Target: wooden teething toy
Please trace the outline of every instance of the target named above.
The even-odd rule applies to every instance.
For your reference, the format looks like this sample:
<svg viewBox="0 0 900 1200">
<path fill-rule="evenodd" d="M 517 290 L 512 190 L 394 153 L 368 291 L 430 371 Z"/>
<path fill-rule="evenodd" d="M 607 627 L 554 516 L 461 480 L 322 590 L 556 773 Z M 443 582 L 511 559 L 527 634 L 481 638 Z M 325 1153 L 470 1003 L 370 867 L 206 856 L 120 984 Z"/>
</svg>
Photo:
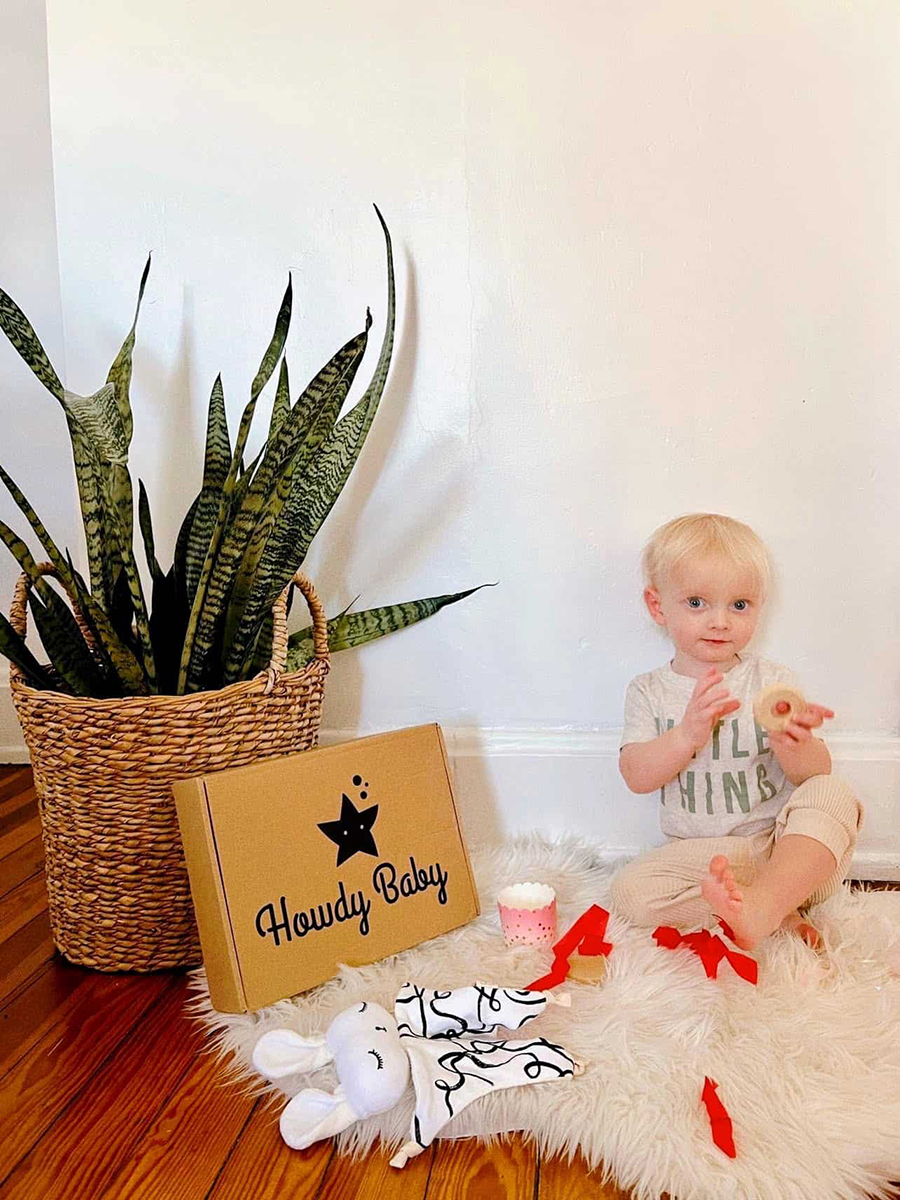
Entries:
<svg viewBox="0 0 900 1200">
<path fill-rule="evenodd" d="M 759 725 L 770 732 L 783 732 L 796 716 L 804 711 L 807 705 L 804 697 L 797 689 L 784 684 L 774 684 L 761 689 L 754 698 L 753 705 L 754 716 Z"/>
<path fill-rule="evenodd" d="M 608 959 L 604 954 L 585 955 L 576 950 L 570 957 L 568 978 L 585 983 L 598 983 L 604 979 L 608 969 Z"/>
</svg>

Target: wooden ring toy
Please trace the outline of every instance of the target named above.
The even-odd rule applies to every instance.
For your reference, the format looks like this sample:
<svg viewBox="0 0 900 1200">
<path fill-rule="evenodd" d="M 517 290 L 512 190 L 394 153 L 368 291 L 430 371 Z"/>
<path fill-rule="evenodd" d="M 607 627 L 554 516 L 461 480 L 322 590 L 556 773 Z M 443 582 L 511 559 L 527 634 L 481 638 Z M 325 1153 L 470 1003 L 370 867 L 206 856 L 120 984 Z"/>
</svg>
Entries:
<svg viewBox="0 0 900 1200">
<path fill-rule="evenodd" d="M 796 716 L 804 711 L 807 705 L 804 697 L 797 689 L 785 684 L 774 684 L 761 689 L 753 699 L 753 710 L 755 719 L 761 727 L 771 732 L 783 732 Z M 786 711 L 779 711 L 778 706 L 784 704 L 789 705 Z"/>
<path fill-rule="evenodd" d="M 604 979 L 608 966 L 607 958 L 604 954 L 590 955 L 583 955 L 577 950 L 569 957 L 569 979 L 587 983 L 597 983 Z"/>
</svg>

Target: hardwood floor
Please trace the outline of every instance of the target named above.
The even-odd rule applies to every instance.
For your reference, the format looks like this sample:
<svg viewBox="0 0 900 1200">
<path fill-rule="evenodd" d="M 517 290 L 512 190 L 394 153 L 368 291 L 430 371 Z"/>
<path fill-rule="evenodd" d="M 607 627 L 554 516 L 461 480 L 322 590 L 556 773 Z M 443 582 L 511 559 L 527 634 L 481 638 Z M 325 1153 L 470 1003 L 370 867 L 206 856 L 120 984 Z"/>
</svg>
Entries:
<svg viewBox="0 0 900 1200">
<path fill-rule="evenodd" d="M 487 1149 L 473 1142 L 441 1143 L 397 1172 L 382 1153 L 357 1161 L 335 1156 L 330 1140 L 302 1153 L 286 1148 L 276 1127 L 279 1108 L 242 1095 L 203 1049 L 203 1033 L 182 1011 L 187 992 L 184 972 L 106 975 L 70 965 L 54 949 L 49 926 L 37 803 L 29 768 L 0 767 L 0 1198 L 12 1200 L 284 1200 L 500 1200 L 627 1200 L 625 1193 L 612 1186 L 601 1187 L 580 1162 L 539 1161 L 533 1148 L 517 1137 Z"/>
<path fill-rule="evenodd" d="M 302 1153 L 286 1148 L 277 1131 L 278 1108 L 242 1095 L 203 1050 L 203 1035 L 182 1011 L 187 992 L 184 972 L 135 975 L 97 973 L 68 964 L 53 948 L 47 912 L 37 803 L 29 768 L 0 767 L 0 1195 L 5 1200 L 256 1200 L 290 1197 L 294 1200 L 572 1200 L 627 1200 L 626 1193 L 591 1176 L 580 1161 L 540 1160 L 531 1146 L 517 1136 L 487 1149 L 472 1141 L 440 1142 L 399 1173 L 381 1153 L 356 1161 L 336 1156 L 329 1141 Z"/>
</svg>

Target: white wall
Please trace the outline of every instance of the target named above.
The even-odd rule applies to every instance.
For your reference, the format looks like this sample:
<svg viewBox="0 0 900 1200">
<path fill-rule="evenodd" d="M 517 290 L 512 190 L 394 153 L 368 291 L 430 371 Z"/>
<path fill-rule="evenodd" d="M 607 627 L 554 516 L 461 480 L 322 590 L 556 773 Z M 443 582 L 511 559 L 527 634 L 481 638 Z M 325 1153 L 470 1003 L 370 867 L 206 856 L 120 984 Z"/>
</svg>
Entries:
<svg viewBox="0 0 900 1200">
<path fill-rule="evenodd" d="M 0 40 L 0 103 L 6 118 L 0 123 L 0 162 L 3 182 L 0 188 L 0 286 L 13 297 L 30 318 L 59 373 L 65 371 L 51 144 L 45 7 L 34 0 L 7 0 L 3 12 L 3 36 Z M 75 483 L 62 411 L 0 334 L 0 462 L 20 486 L 49 527 L 59 531 L 60 542 L 74 545 L 76 522 L 72 511 Z M 7 615 L 18 570 L 12 557 L 0 543 L 0 606 Z M 28 524 L 0 485 L 0 517 L 21 535 L 28 533 Z"/>
<path fill-rule="evenodd" d="M 0 284 L 29 316 L 58 372 L 66 371 L 60 294 L 49 103 L 46 20 L 43 0 L 8 0 L 3 9 L 3 35 L 0 39 L 0 105 L 5 116 L 0 126 Z M 0 334 L 0 461 L 62 544 L 77 547 L 76 492 L 68 440 L 61 409 Z M 0 762 L 21 757 L 21 736 L 9 701 L 7 661 L 0 658 Z M 7 616 L 19 567 L 0 543 L 0 607 Z M 26 523 L 4 488 L 0 485 L 0 518 L 28 541 L 35 555 L 40 554 Z M 30 635 L 29 641 L 37 651 L 39 643 Z"/>
<path fill-rule="evenodd" d="M 48 0 L 51 93 L 68 384 L 81 391 L 99 384 L 128 324 L 144 255 L 155 253 L 136 357 L 134 469 L 149 486 L 162 547 L 169 547 L 198 481 L 206 395 L 220 369 L 235 425 L 290 268 L 295 273 L 296 327 L 288 349 L 296 388 L 374 311 L 376 345 L 384 318 L 383 251 L 371 201 L 380 205 L 395 236 L 401 302 L 394 372 L 362 461 L 306 563 L 332 613 L 361 592 L 359 607 L 501 581 L 431 621 L 335 660 L 324 724 L 351 733 L 437 720 L 451 729 L 487 729 L 517 773 L 467 781 L 473 820 L 490 811 L 505 829 L 535 814 L 554 827 L 575 826 L 627 846 L 655 838 L 653 805 L 624 791 L 611 752 L 627 679 L 663 661 L 667 648 L 641 607 L 637 560 L 642 542 L 662 520 L 696 508 L 724 511 L 751 523 L 771 545 L 780 580 L 754 648 L 795 667 L 811 697 L 837 710 L 829 739 L 839 763 L 865 762 L 872 773 L 867 852 L 900 861 L 895 822 L 900 646 L 895 630 L 900 563 L 894 532 L 898 511 L 897 318 L 898 103 L 896 10 L 893 3 L 761 0 L 752 5 L 633 3 L 414 3 L 250 4 L 163 0 L 147 7 Z M 528 764 L 550 757 L 555 765 L 541 781 Z"/>
</svg>

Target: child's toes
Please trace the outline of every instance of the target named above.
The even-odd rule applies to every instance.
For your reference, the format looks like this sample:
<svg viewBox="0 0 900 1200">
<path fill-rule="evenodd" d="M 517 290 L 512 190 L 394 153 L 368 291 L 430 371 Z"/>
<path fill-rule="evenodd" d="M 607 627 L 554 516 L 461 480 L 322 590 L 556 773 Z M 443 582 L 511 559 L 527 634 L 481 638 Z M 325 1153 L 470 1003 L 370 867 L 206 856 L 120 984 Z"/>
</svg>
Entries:
<svg viewBox="0 0 900 1200">
<path fill-rule="evenodd" d="M 722 855 L 718 855 L 711 858 L 708 869 L 711 875 L 722 880 L 729 867 L 728 859 Z"/>
</svg>

